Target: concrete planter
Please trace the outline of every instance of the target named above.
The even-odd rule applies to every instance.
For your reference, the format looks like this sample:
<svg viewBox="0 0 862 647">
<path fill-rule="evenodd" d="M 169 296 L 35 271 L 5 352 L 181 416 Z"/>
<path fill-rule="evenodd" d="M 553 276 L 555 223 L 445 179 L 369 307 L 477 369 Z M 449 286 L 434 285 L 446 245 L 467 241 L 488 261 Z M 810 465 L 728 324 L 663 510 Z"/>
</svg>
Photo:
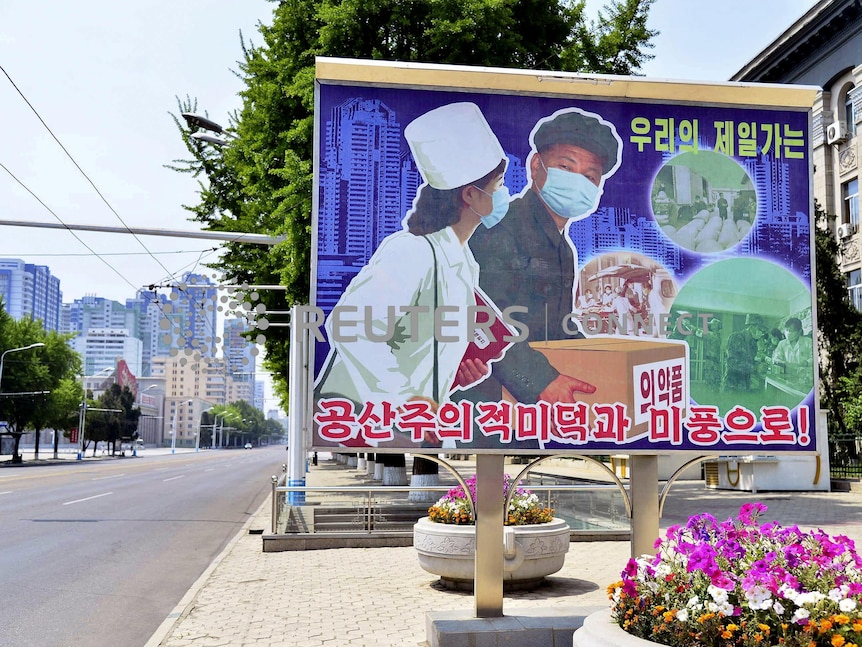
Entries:
<svg viewBox="0 0 862 647">
<path fill-rule="evenodd" d="M 610 619 L 610 608 L 590 614 L 586 617 L 582 626 L 574 632 L 573 647 L 654 647 L 661 644 L 650 641 L 629 634 Z"/>
<path fill-rule="evenodd" d="M 504 584 L 507 589 L 522 589 L 535 587 L 548 575 L 555 573 L 562 568 L 570 541 L 570 529 L 564 520 L 556 518 L 548 523 L 523 526 L 505 526 L 504 531 Z M 456 589 L 471 589 L 474 577 L 475 525 L 454 525 L 431 522 L 427 517 L 422 517 L 414 526 L 414 543 L 422 569 L 439 576 L 445 587 Z"/>
</svg>

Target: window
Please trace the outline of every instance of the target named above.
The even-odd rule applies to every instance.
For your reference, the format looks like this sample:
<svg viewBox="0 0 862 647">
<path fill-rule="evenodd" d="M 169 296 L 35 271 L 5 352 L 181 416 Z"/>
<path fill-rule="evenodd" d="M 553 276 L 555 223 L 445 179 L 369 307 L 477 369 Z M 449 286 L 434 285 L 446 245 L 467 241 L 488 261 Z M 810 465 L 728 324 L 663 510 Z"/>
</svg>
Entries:
<svg viewBox="0 0 862 647">
<path fill-rule="evenodd" d="M 858 227 L 859 223 L 859 183 L 857 178 L 842 184 L 842 203 L 843 207 L 842 222 L 852 224 Z"/>
<path fill-rule="evenodd" d="M 844 109 L 844 118 L 849 136 L 855 136 L 855 113 L 853 97 L 854 94 L 852 86 L 848 90 L 845 96 Z"/>
<path fill-rule="evenodd" d="M 847 281 L 849 297 L 856 309 L 862 311 L 862 270 L 851 270 L 847 275 Z"/>
</svg>

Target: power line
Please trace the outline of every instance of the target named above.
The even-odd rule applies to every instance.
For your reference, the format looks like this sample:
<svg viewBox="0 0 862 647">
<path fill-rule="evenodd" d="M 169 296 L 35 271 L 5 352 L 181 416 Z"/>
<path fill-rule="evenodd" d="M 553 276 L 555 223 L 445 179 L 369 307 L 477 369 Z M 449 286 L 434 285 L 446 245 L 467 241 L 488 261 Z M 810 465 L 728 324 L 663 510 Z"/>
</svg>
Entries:
<svg viewBox="0 0 862 647">
<path fill-rule="evenodd" d="M 60 147 L 74 165 L 121 224 L 126 228 L 142 247 L 162 268 L 166 273 L 170 274 L 170 271 L 162 264 L 160 260 L 153 255 L 140 238 L 129 228 L 127 224 L 122 218 L 71 154 L 47 124 L 35 108 L 15 83 L 2 65 L 0 65 L 0 69 L 17 92 L 42 124 L 46 130 Z"/>
<path fill-rule="evenodd" d="M 79 242 L 97 258 L 102 262 L 121 279 L 134 289 L 139 289 L 128 280 L 125 276 L 85 242 L 72 230 L 66 227 L 69 232 Z M 32 196 L 53 216 L 65 227 L 66 225 L 64 221 L 22 181 L 9 170 L 1 161 L 0 166 L 14 180 Z"/>
</svg>

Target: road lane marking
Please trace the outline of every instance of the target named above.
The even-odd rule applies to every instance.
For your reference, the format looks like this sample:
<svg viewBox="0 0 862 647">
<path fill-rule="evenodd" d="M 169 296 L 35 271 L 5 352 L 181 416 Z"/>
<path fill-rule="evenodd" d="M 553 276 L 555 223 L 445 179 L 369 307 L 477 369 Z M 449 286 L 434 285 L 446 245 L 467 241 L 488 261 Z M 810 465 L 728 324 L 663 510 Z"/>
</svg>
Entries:
<svg viewBox="0 0 862 647">
<path fill-rule="evenodd" d="M 0 495 L 3 495 L 12 493 L 14 491 L 3 491 L 5 492 L 0 492 Z"/>
<path fill-rule="evenodd" d="M 94 481 L 103 480 L 121 477 L 126 475 L 125 473 L 121 473 L 121 474 L 114 475 L 101 477 L 95 477 L 90 480 Z"/>
<path fill-rule="evenodd" d="M 180 476 L 170 477 L 172 478 L 163 479 L 163 482 L 166 482 L 182 478 L 184 478 L 185 475 L 178 475 Z"/>
<path fill-rule="evenodd" d="M 204 470 L 205 472 L 214 471 L 214 468 L 209 468 Z"/>
<path fill-rule="evenodd" d="M 108 492 L 84 498 L 63 503 L 62 505 L 68 505 L 83 502 L 94 499 L 114 494 L 112 492 Z"/>
</svg>

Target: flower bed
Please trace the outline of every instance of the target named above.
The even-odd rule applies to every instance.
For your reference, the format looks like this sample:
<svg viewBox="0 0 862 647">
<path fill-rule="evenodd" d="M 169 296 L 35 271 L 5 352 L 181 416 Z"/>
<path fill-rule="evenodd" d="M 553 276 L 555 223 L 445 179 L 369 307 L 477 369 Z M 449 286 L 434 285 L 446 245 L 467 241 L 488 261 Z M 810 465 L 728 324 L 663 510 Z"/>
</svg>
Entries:
<svg viewBox="0 0 862 647">
<path fill-rule="evenodd" d="M 475 523 L 465 489 L 459 485 L 451 489 L 428 510 L 428 517 L 430 521 L 443 524 L 466 525 L 471 525 Z M 541 505 L 536 494 L 525 488 L 518 488 L 512 499 L 504 525 L 529 525 L 551 522 L 554 518 L 554 510 Z M 476 500 L 476 475 L 464 480 L 474 507 Z M 506 497 L 512 484 L 511 479 L 508 475 L 504 475 L 504 498 Z"/>
<path fill-rule="evenodd" d="M 732 646 L 843 647 L 862 646 L 862 562 L 851 539 L 841 536 L 832 537 L 822 531 L 803 532 L 795 526 L 785 528 L 775 523 L 758 524 L 757 519 L 767 508 L 757 503 L 744 505 L 736 518 L 719 523 L 709 514 L 693 516 L 685 526 L 669 527 L 665 539 L 657 541 L 658 554 L 630 560 L 622 574 L 622 580 L 608 588 L 612 601 L 611 618 L 630 635 L 673 647 Z"/>
</svg>

